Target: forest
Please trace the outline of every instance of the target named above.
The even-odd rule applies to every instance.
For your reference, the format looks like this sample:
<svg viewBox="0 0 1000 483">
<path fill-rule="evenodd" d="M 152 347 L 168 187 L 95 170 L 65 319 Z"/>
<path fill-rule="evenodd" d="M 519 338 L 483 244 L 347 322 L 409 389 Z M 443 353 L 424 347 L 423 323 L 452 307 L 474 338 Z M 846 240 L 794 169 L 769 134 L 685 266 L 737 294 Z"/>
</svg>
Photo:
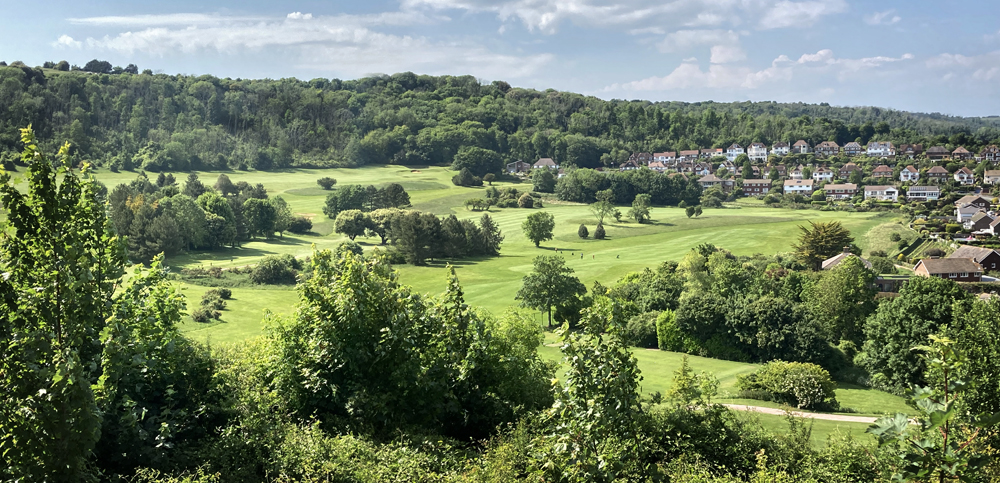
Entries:
<svg viewBox="0 0 1000 483">
<path fill-rule="evenodd" d="M 367 164 L 446 165 L 492 154 L 493 171 L 503 162 L 550 157 L 565 166 L 596 167 L 624 162 L 630 153 L 720 147 L 738 143 L 806 140 L 813 145 L 823 141 L 884 141 L 964 146 L 973 152 L 1000 139 L 1000 120 L 911 113 L 875 107 L 844 107 L 766 102 L 696 103 L 605 100 L 567 92 L 515 88 L 500 80 L 485 85 L 471 76 L 431 76 L 403 73 L 350 80 L 243 79 L 157 74 L 130 65 L 123 70 L 94 59 L 82 69 L 70 69 L 61 62 L 33 68 L 17 62 L 0 66 L 0 160 L 9 165 L 19 159 L 17 129 L 32 125 L 43 147 L 54 148 L 57 139 L 71 141 L 71 157 L 118 170 L 183 171 L 194 169 L 277 169 L 289 167 L 349 167 Z"/>
</svg>

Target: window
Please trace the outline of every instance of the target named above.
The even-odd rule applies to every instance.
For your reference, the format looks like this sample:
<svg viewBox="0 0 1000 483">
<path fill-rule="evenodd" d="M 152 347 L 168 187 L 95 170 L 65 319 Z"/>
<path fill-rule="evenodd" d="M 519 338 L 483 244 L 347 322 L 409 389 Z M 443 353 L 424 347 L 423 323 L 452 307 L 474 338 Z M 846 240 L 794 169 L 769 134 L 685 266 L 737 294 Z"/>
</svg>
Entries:
<svg viewBox="0 0 1000 483">
<path fill-rule="evenodd" d="M 951 278 L 956 278 L 957 274 L 955 273 L 950 273 L 949 276 Z"/>
<path fill-rule="evenodd" d="M 968 273 L 961 273 L 961 278 L 968 278 Z"/>
</svg>

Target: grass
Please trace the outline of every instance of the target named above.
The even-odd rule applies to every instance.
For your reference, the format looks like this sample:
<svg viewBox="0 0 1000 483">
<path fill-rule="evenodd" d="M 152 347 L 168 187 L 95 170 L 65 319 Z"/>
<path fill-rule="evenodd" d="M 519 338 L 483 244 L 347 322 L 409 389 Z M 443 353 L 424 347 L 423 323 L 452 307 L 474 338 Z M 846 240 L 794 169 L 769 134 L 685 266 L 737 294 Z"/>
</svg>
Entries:
<svg viewBox="0 0 1000 483">
<path fill-rule="evenodd" d="M 810 443 L 814 448 L 819 449 L 826 445 L 832 435 L 849 435 L 856 438 L 874 441 L 874 437 L 866 432 L 869 424 L 863 423 L 807 419 L 804 422 L 806 426 L 811 426 L 811 432 Z M 740 417 L 745 419 L 758 422 L 766 429 L 776 434 L 787 434 L 790 425 L 784 416 L 747 412 L 742 412 Z"/>
</svg>

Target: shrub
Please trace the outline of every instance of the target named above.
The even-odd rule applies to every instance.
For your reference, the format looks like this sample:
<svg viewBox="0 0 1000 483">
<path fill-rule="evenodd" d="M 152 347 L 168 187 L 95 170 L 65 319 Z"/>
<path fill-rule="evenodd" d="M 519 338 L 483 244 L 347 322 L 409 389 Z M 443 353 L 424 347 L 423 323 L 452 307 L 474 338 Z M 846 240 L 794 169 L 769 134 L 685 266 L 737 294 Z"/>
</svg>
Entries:
<svg viewBox="0 0 1000 483">
<path fill-rule="evenodd" d="M 317 184 L 321 186 L 325 190 L 329 190 L 337 183 L 336 179 L 329 177 L 324 177 L 317 180 Z"/>
<path fill-rule="evenodd" d="M 745 394 L 766 394 L 771 400 L 796 406 L 801 409 L 835 409 L 839 406 L 835 396 L 836 385 L 832 380 L 829 372 L 816 364 L 796 362 L 773 361 L 766 364 L 753 373 L 738 376 L 736 387 Z"/>
<path fill-rule="evenodd" d="M 935 247 L 929 249 L 924 252 L 924 256 L 929 257 L 941 257 L 945 256 L 945 251 L 939 248 Z"/>
<path fill-rule="evenodd" d="M 288 284 L 295 283 L 295 279 L 296 273 L 295 268 L 297 263 L 291 255 L 270 255 L 263 258 L 251 271 L 249 277 L 250 281 L 256 284 Z"/>
<path fill-rule="evenodd" d="M 594 238 L 597 239 L 601 240 L 605 239 L 606 235 L 605 230 L 603 226 L 603 224 L 599 223 L 596 228 L 594 234 Z"/>
<path fill-rule="evenodd" d="M 578 229 L 578 236 L 583 239 L 584 239 L 588 238 L 589 234 L 589 232 L 587 228 L 584 224 L 581 224 Z"/>
<path fill-rule="evenodd" d="M 297 216 L 292 219 L 289 223 L 288 227 L 288 231 L 295 234 L 303 234 L 309 232 L 312 228 L 313 224 L 309 218 L 302 216 Z"/>
<path fill-rule="evenodd" d="M 625 332 L 627 342 L 631 345 L 644 348 L 657 348 L 657 327 L 656 322 L 659 315 L 658 310 L 637 315 L 631 318 L 626 325 Z"/>
<path fill-rule="evenodd" d="M 206 323 L 214 319 L 218 320 L 221 315 L 219 312 L 209 307 L 200 307 L 191 312 L 192 319 L 196 322 L 202 323 Z"/>
<path fill-rule="evenodd" d="M 497 202 L 496 206 L 500 208 L 518 208 L 518 201 L 513 199 L 501 199 Z"/>
<path fill-rule="evenodd" d="M 353 241 L 347 240 L 338 245 L 335 250 L 334 253 L 337 258 L 339 258 L 344 254 L 348 252 L 358 256 L 363 256 L 363 248 L 357 243 Z"/>
<path fill-rule="evenodd" d="M 517 201 L 518 207 L 523 208 L 532 208 L 534 204 L 534 199 L 527 193 L 523 193 Z"/>
<path fill-rule="evenodd" d="M 656 322 L 656 326 L 657 346 L 660 350 L 667 351 L 691 353 L 698 353 L 700 349 L 697 341 L 683 333 L 676 325 L 674 311 L 666 310 L 659 313 Z"/>
<path fill-rule="evenodd" d="M 204 308 L 219 311 L 223 310 L 226 306 L 226 302 L 222 299 L 216 294 L 206 293 L 203 297 L 201 301 L 201 306 Z"/>
<path fill-rule="evenodd" d="M 891 233 L 889 239 L 893 242 L 899 242 L 901 239 L 901 235 L 898 233 Z"/>
<path fill-rule="evenodd" d="M 215 288 L 210 290 L 205 293 L 205 298 L 211 295 L 219 298 L 225 300 L 231 299 L 232 291 L 228 288 Z"/>
<path fill-rule="evenodd" d="M 947 224 L 946 223 L 945 228 L 946 233 L 952 234 L 960 232 L 962 228 L 962 225 L 956 224 Z"/>
</svg>

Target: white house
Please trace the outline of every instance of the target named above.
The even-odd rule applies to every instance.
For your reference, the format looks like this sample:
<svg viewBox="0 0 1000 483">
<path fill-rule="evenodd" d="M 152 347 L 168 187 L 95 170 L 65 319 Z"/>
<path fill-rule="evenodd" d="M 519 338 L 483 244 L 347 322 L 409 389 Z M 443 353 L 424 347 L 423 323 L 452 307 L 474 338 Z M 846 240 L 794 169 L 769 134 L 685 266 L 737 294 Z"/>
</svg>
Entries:
<svg viewBox="0 0 1000 483">
<path fill-rule="evenodd" d="M 772 145 L 771 154 L 778 156 L 783 156 L 788 155 L 790 151 L 790 147 L 788 143 L 784 142 L 777 142 Z"/>
<path fill-rule="evenodd" d="M 673 164 L 676 160 L 676 152 L 662 152 L 658 153 L 653 153 L 653 161 L 657 161 L 666 164 Z"/>
<path fill-rule="evenodd" d="M 939 199 L 940 195 L 940 188 L 936 186 L 911 186 L 907 192 L 907 199 L 913 201 L 934 201 Z"/>
<path fill-rule="evenodd" d="M 1000 170 L 986 170 L 984 174 L 984 183 L 991 185 L 1000 184 Z"/>
<path fill-rule="evenodd" d="M 818 183 L 823 182 L 828 182 L 832 181 L 833 177 L 833 172 L 825 167 L 818 167 L 812 174 L 812 179 Z"/>
<path fill-rule="evenodd" d="M 806 141 L 802 140 L 798 140 L 797 142 L 793 144 L 791 151 L 796 154 L 805 154 L 811 152 L 812 150 L 810 146 Z"/>
<path fill-rule="evenodd" d="M 967 167 L 963 167 L 958 170 L 954 173 L 954 177 L 955 181 L 962 185 L 970 185 L 974 184 L 975 180 L 975 176 L 973 172 Z"/>
<path fill-rule="evenodd" d="M 796 180 L 794 179 L 784 180 L 784 193 L 787 194 L 794 193 L 809 197 L 813 191 L 813 179 L 804 180 L 800 179 Z"/>
<path fill-rule="evenodd" d="M 768 151 L 766 146 L 762 143 L 752 143 L 747 150 L 747 154 L 751 161 L 755 161 L 764 162 L 767 160 Z"/>
<path fill-rule="evenodd" d="M 887 201 L 896 202 L 898 199 L 899 192 L 897 188 L 893 186 L 866 186 L 864 189 L 864 200 L 873 199 L 880 201 Z"/>
<path fill-rule="evenodd" d="M 867 148 L 867 155 L 871 157 L 881 157 L 883 158 L 895 156 L 895 148 L 891 142 L 881 142 L 873 141 L 868 143 Z"/>
<path fill-rule="evenodd" d="M 974 216 L 978 213 L 985 210 L 977 206 L 973 205 L 965 205 L 956 208 L 956 216 L 957 222 L 963 224 L 968 221 L 971 221 Z"/>
<path fill-rule="evenodd" d="M 908 165 L 900 171 L 900 181 L 905 182 L 916 182 L 920 179 L 920 174 L 918 170 L 912 165 Z"/>
<path fill-rule="evenodd" d="M 550 158 L 540 158 L 537 162 L 533 164 L 532 168 L 535 169 L 543 168 L 554 169 L 558 169 L 558 165 Z"/>
<path fill-rule="evenodd" d="M 743 147 L 736 143 L 733 143 L 726 151 L 726 156 L 729 161 L 734 161 L 740 155 L 746 153 Z"/>
</svg>

